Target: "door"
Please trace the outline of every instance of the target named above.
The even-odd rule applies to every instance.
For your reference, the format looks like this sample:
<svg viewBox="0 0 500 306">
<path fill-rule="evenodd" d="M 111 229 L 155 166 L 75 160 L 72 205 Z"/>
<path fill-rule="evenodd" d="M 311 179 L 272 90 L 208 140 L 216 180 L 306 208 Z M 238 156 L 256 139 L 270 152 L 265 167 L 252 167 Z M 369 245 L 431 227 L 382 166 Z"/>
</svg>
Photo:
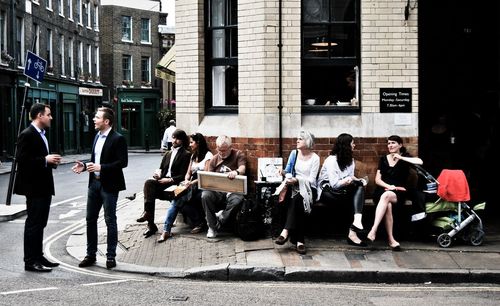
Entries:
<svg viewBox="0 0 500 306">
<path fill-rule="evenodd" d="M 129 147 L 137 147 L 142 146 L 142 137 L 140 133 L 141 127 L 141 104 L 122 104 L 121 125 L 121 130 L 123 134 L 126 138 Z"/>
<path fill-rule="evenodd" d="M 77 147 L 76 140 L 76 133 L 77 131 L 75 122 L 76 116 L 76 104 L 65 103 L 63 107 L 63 120 L 64 124 L 63 133 L 64 153 L 72 153 L 76 152 Z"/>
<path fill-rule="evenodd" d="M 464 170 L 471 189 L 472 202 L 488 201 L 487 209 L 495 207 L 493 181 L 486 180 L 488 174 L 497 174 L 499 170 L 498 162 L 494 159 L 499 153 L 500 98 L 498 84 L 500 84 L 500 38 L 499 6 L 498 1 L 488 1 L 480 5 L 475 1 L 427 1 L 419 2 L 419 65 L 420 69 L 419 124 L 419 155 L 423 158 L 425 167 L 436 176 L 445 168 Z"/>
</svg>

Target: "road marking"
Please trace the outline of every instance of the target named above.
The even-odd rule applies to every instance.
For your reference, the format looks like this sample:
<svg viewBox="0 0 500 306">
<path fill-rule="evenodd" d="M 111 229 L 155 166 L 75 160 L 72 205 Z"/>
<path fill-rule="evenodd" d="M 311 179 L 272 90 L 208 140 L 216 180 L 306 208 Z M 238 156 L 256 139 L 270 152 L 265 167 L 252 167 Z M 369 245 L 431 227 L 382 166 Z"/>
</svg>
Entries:
<svg viewBox="0 0 500 306">
<path fill-rule="evenodd" d="M 131 280 L 132 279 L 124 279 L 122 280 L 118 280 L 102 282 L 98 282 L 85 284 L 82 284 L 82 286 L 94 286 L 103 285 L 119 283 L 127 282 Z"/>
<path fill-rule="evenodd" d="M 46 288 L 29 289 L 21 290 L 11 291 L 1 292 L 0 294 L 2 295 L 6 295 L 22 293 L 29 292 L 43 291 L 52 290 L 57 290 L 60 288 L 54 287 L 48 287 Z"/>
<path fill-rule="evenodd" d="M 76 215 L 77 214 L 83 210 L 70 210 L 70 211 L 64 214 L 60 214 L 59 217 L 59 219 L 63 219 L 72 217 Z"/>
<path fill-rule="evenodd" d="M 74 197 L 72 198 L 57 202 L 52 204 L 51 207 L 54 207 L 59 205 L 64 204 L 68 202 L 76 200 L 81 198 L 85 196 L 82 195 L 80 196 Z"/>
</svg>

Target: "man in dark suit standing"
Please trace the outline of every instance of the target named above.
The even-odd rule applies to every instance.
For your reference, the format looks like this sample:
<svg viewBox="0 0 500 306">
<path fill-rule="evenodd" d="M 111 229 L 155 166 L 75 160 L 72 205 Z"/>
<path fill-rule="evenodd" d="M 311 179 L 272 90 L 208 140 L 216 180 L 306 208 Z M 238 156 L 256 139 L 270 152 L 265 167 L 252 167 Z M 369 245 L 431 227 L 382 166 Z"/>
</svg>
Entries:
<svg viewBox="0 0 500 306">
<path fill-rule="evenodd" d="M 155 199 L 170 200 L 171 196 L 164 190 L 170 186 L 177 185 L 184 180 L 190 161 L 191 154 L 186 148 L 188 145 L 188 137 L 184 130 L 176 129 L 172 135 L 172 149 L 166 153 L 161 161 L 160 168 L 155 171 L 152 179 L 145 180 L 144 189 L 144 211 L 141 217 L 137 218 L 137 222 L 148 222 L 147 230 L 142 234 L 147 238 L 155 234 L 159 230 L 154 222 L 155 203 Z"/>
<path fill-rule="evenodd" d="M 50 106 L 38 103 L 33 105 L 30 110 L 31 125 L 21 132 L 18 138 L 16 159 L 18 163 L 18 168 L 14 188 L 14 193 L 26 196 L 27 214 L 24 232 L 24 252 L 25 270 L 37 272 L 50 272 L 52 267 L 60 265 L 49 261 L 43 256 L 43 231 L 47 224 L 52 197 L 55 193 L 52 171 L 61 161 L 61 156 L 57 154 L 50 154 L 47 138 L 45 136 L 45 129 L 50 127 L 52 116 Z"/>
<path fill-rule="evenodd" d="M 116 208 L 119 191 L 126 189 L 123 168 L 127 167 L 128 163 L 128 156 L 126 140 L 122 135 L 112 129 L 114 121 L 114 113 L 111 108 L 101 107 L 97 111 L 93 120 L 97 133 L 94 143 L 90 162 L 84 163 L 78 160 L 72 168 L 73 171 L 78 174 L 86 170 L 89 172 L 89 178 L 86 217 L 87 229 L 87 249 L 85 258 L 80 262 L 79 267 L 87 267 L 93 265 L 96 261 L 96 257 L 98 241 L 98 232 L 97 221 L 101 207 L 104 207 L 104 216 L 107 229 L 107 240 L 106 267 L 109 269 L 116 267 L 116 250 L 118 239 Z"/>
</svg>

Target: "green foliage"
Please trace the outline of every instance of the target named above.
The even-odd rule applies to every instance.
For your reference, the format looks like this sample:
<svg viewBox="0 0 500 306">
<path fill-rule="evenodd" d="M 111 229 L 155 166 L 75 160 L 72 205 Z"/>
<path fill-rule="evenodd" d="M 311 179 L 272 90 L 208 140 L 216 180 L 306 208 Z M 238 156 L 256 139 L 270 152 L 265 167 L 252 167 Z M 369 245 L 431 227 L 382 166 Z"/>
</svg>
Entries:
<svg viewBox="0 0 500 306">
<path fill-rule="evenodd" d="M 159 125 L 162 132 L 168 127 L 168 124 L 171 119 L 175 120 L 176 115 L 175 110 L 171 110 L 167 108 L 164 108 L 159 111 L 157 116 L 159 121 Z"/>
</svg>

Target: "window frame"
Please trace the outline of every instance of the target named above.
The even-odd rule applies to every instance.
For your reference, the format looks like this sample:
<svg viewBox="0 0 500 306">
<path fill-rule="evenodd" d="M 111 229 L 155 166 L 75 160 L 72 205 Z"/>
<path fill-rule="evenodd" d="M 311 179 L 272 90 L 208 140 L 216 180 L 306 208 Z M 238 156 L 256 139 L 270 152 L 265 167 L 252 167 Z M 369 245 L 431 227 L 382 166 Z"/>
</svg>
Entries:
<svg viewBox="0 0 500 306">
<path fill-rule="evenodd" d="M 151 19 L 147 18 L 141 18 L 141 34 L 140 41 L 141 39 L 141 44 L 151 44 Z M 144 24 L 144 21 L 147 21 L 147 40 L 144 40 L 143 38 L 145 29 L 143 28 Z"/>
<path fill-rule="evenodd" d="M 133 61 L 132 55 L 126 54 L 122 54 L 122 80 L 125 81 L 129 81 L 131 84 L 133 81 L 133 73 L 132 68 L 133 70 L 132 59 Z M 127 59 L 128 59 L 128 66 L 127 69 L 124 65 L 124 60 Z M 127 76 L 125 75 L 130 74 Z"/>
<path fill-rule="evenodd" d="M 141 85 L 142 83 L 142 82 L 147 83 L 151 83 L 151 57 L 146 56 L 142 56 L 141 59 Z M 147 61 L 146 66 L 147 70 L 144 70 L 144 60 L 146 60 Z M 146 78 L 143 77 L 146 76 Z"/>
<path fill-rule="evenodd" d="M 237 12 L 238 0 L 209 0 L 205 2 L 205 61 L 206 65 L 205 74 L 205 109 L 206 113 L 237 113 L 239 106 L 238 94 L 236 92 L 236 104 L 228 104 L 228 85 L 234 84 L 237 91 L 238 85 L 238 20 Z M 231 74 L 224 72 L 225 81 L 224 86 L 224 105 L 213 106 L 214 95 L 213 72 L 214 67 L 222 67 L 226 70 L 230 68 L 234 69 Z M 212 8 L 214 1 L 222 1 L 224 6 L 222 20 L 223 25 L 212 26 Z M 224 30 L 224 56 L 220 57 L 213 57 L 214 47 L 213 38 L 217 32 L 219 33 Z M 228 76 L 234 80 L 228 80 Z"/>
<path fill-rule="evenodd" d="M 361 99 L 360 95 L 361 89 L 360 75 L 361 55 L 361 18 L 361 4 L 360 0 L 352 0 L 354 5 L 354 13 L 353 20 L 336 20 L 334 17 L 333 4 L 336 0 L 325 1 L 328 3 L 328 8 L 320 8 L 323 16 L 325 11 L 328 15 L 327 20 L 315 21 L 307 21 L 305 16 L 306 4 L 309 0 L 302 0 L 301 3 L 301 97 L 301 108 L 304 113 L 322 113 L 326 112 L 339 113 L 361 113 Z M 308 69 L 312 69 L 315 67 L 326 69 L 333 67 L 337 67 L 341 70 L 352 68 L 354 76 L 355 82 L 354 96 L 357 100 L 357 104 L 349 106 L 337 106 L 333 104 L 337 101 L 331 101 L 332 105 L 304 105 L 304 101 L 309 98 L 305 92 L 305 82 L 310 79 L 304 75 Z M 353 54 L 349 56 L 335 56 L 330 50 L 330 48 L 336 48 L 334 44 L 328 46 L 328 56 L 307 56 L 308 45 L 306 35 L 308 26 L 310 29 L 326 27 L 327 37 L 332 37 L 336 27 L 344 27 L 345 31 L 339 33 L 347 35 L 349 27 L 350 27 L 357 39 L 353 44 L 354 50 Z M 348 77 L 352 80 L 352 74 Z"/>
<path fill-rule="evenodd" d="M 121 41 L 124 42 L 133 42 L 133 30 L 132 32 L 133 24 L 132 17 L 130 16 L 122 15 L 121 18 Z M 129 23 L 128 24 L 128 28 L 124 28 L 124 18 L 128 18 Z M 128 29 L 129 39 L 124 39 L 124 35 L 125 29 Z"/>
</svg>

